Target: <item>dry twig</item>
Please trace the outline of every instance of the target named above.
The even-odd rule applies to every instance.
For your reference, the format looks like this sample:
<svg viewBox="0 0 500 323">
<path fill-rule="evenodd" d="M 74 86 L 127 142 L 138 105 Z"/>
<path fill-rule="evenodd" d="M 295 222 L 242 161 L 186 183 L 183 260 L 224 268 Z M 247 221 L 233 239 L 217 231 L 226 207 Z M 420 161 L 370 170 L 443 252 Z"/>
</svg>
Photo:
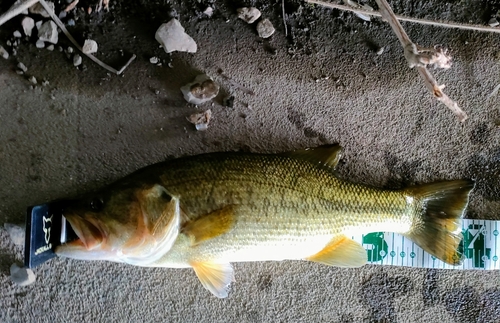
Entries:
<svg viewBox="0 0 500 323">
<path fill-rule="evenodd" d="M 117 70 L 101 61 L 93 55 L 82 52 L 82 47 L 78 43 L 72 36 L 65 27 L 61 20 L 57 17 L 53 11 L 47 4 L 44 0 L 38 0 L 48 13 L 53 20 L 77 49 L 97 64 L 102 67 L 111 72 L 115 74 L 120 75 L 125 69 L 136 57 L 135 53 L 124 66 L 119 70 Z"/>
<path fill-rule="evenodd" d="M 288 36 L 287 27 L 286 21 L 285 12 L 284 0 L 282 0 L 282 15 L 285 32 L 285 36 L 287 37 Z"/>
<path fill-rule="evenodd" d="M 397 17 L 386 0 L 375 0 L 378 4 L 380 13 L 373 12 L 368 10 L 355 9 L 350 7 L 336 5 L 315 0 L 306 0 L 306 2 L 318 4 L 333 8 L 352 11 L 358 13 L 369 15 L 379 16 L 388 22 L 391 27 L 398 38 L 404 50 L 404 54 L 409 64 L 410 68 L 416 67 L 424 81 L 426 86 L 433 95 L 435 97 L 449 108 L 458 118 L 462 123 L 468 118 L 466 113 L 458 107 L 458 104 L 447 96 L 443 91 L 445 85 L 439 85 L 427 68 L 428 65 L 433 65 L 434 67 L 448 69 L 451 65 L 451 58 L 447 53 L 447 51 L 440 48 L 422 48 L 412 42 L 399 22 Z M 456 27 L 448 25 L 446 27 Z M 422 21 L 413 21 L 417 23 Z"/>
<path fill-rule="evenodd" d="M 74 38 L 73 38 L 59 18 L 57 17 L 53 11 L 44 0 L 19 0 L 7 10 L 4 14 L 0 15 L 0 26 L 4 23 L 11 19 L 15 17 L 32 6 L 39 2 L 44 8 L 53 20 L 78 50 L 82 51 L 82 53 L 88 57 L 93 61 L 102 67 L 115 74 L 120 75 L 131 62 L 136 58 L 135 54 L 131 57 L 123 67 L 117 70 L 101 61 L 93 55 L 89 54 L 83 53 L 82 48 Z M 72 10 L 78 2 L 78 0 L 69 5 L 74 6 L 68 10 Z M 108 0 L 104 0 L 105 6 L 108 4 Z"/>
<path fill-rule="evenodd" d="M 451 22 L 443 22 L 424 19 L 413 18 L 399 15 L 395 15 L 397 20 L 439 27 L 451 28 L 467 30 L 487 32 L 500 33 L 500 28 L 496 28 L 492 27 L 475 25 L 463 24 Z M 338 10 L 348 11 L 365 15 L 369 15 L 378 17 L 382 17 L 381 12 L 367 10 L 360 8 L 355 8 L 348 6 L 327 2 L 319 0 L 304 0 L 308 3 L 315 4 L 334 9 L 340 9 Z"/>
<path fill-rule="evenodd" d="M 395 33 L 404 49 L 406 59 L 411 67 L 416 66 L 419 73 L 424 80 L 426 86 L 433 95 L 455 113 L 462 123 L 468 118 L 466 113 L 458 107 L 458 104 L 447 96 L 442 90 L 445 85 L 439 85 L 427 68 L 427 65 L 433 65 L 440 68 L 449 68 L 451 65 L 451 57 L 447 55 L 446 51 L 439 49 L 422 49 L 412 42 L 395 16 L 390 6 L 386 0 L 376 0 L 383 18 L 388 22 Z"/>
<path fill-rule="evenodd" d="M 4 24 L 6 22 L 20 14 L 25 10 L 36 4 L 39 0 L 19 0 L 14 3 L 4 14 L 0 15 L 0 26 Z"/>
</svg>

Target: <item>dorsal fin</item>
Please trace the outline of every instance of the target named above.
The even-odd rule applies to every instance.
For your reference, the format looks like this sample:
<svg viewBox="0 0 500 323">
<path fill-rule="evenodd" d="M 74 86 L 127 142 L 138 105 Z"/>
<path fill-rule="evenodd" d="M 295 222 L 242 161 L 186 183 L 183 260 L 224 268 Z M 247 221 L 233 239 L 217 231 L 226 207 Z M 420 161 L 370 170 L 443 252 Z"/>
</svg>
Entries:
<svg viewBox="0 0 500 323">
<path fill-rule="evenodd" d="M 341 157 L 342 147 L 338 144 L 334 144 L 328 145 L 321 146 L 314 148 L 310 148 L 284 153 L 285 156 L 287 156 L 308 161 L 314 164 L 318 164 L 330 168 L 335 169 Z"/>
</svg>

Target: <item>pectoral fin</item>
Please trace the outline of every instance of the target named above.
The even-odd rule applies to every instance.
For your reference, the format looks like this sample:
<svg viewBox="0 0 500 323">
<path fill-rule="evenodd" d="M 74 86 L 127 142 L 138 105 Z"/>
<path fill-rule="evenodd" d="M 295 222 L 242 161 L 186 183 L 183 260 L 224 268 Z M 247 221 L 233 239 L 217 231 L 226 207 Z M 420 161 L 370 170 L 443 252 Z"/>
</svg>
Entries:
<svg viewBox="0 0 500 323">
<path fill-rule="evenodd" d="M 230 283 L 234 280 L 234 275 L 232 266 L 228 263 L 220 264 L 208 262 L 192 262 L 191 265 L 200 281 L 204 287 L 216 296 L 220 298 L 224 298 L 228 296 L 229 287 Z"/>
<path fill-rule="evenodd" d="M 234 221 L 234 206 L 228 206 L 226 207 L 215 211 L 198 219 L 197 220 L 187 224 L 182 231 L 185 235 L 189 236 L 192 240 L 194 245 L 198 244 L 203 241 L 208 240 L 228 232 L 231 228 Z"/>
<path fill-rule="evenodd" d="M 307 260 L 317 262 L 332 266 L 345 267 L 360 267 L 367 263 L 367 253 L 361 244 L 358 243 L 344 235 L 334 238 L 324 249 L 312 256 L 305 259 Z"/>
</svg>

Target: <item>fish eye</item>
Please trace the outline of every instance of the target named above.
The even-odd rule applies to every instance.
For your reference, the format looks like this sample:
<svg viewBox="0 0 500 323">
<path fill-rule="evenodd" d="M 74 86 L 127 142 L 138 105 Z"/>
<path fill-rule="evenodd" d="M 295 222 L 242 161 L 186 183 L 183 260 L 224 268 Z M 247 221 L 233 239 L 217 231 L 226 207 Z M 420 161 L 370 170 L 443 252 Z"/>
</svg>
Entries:
<svg viewBox="0 0 500 323">
<path fill-rule="evenodd" d="M 92 199 L 90 203 L 90 208 L 95 212 L 99 212 L 103 209 L 104 205 L 104 202 L 102 198 L 98 197 L 93 199 Z"/>
</svg>

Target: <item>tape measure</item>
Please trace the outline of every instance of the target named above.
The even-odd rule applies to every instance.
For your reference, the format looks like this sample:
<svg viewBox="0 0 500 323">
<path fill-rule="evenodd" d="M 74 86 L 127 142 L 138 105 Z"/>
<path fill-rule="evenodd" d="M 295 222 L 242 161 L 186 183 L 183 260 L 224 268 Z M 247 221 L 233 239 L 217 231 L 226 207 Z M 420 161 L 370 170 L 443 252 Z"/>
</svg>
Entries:
<svg viewBox="0 0 500 323">
<path fill-rule="evenodd" d="M 463 263 L 458 266 L 449 265 L 432 256 L 410 240 L 401 235 L 394 233 L 377 232 L 364 235 L 353 236 L 353 239 L 363 245 L 367 251 L 369 263 L 373 264 L 445 269 L 472 269 L 487 270 L 500 269 L 500 239 L 499 235 L 500 227 L 500 221 L 463 219 L 462 226 L 463 239 L 462 243 L 463 253 Z"/>
</svg>

